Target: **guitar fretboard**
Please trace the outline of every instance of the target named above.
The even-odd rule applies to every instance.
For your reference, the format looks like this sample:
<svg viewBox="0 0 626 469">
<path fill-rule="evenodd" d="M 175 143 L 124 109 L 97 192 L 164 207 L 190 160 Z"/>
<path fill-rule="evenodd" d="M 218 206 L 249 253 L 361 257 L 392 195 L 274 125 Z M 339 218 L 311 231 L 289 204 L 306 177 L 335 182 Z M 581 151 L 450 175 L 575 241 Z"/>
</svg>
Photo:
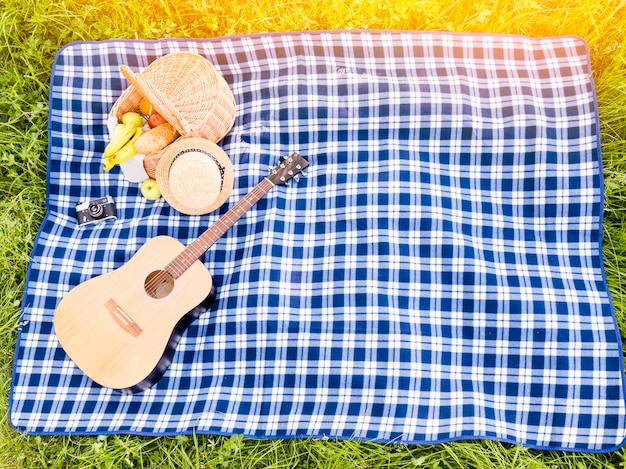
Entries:
<svg viewBox="0 0 626 469">
<path fill-rule="evenodd" d="M 256 187 L 240 200 L 225 214 L 221 217 L 165 267 L 165 270 L 175 279 L 179 277 L 197 260 L 256 203 L 275 186 L 268 178 L 264 178 Z"/>
</svg>

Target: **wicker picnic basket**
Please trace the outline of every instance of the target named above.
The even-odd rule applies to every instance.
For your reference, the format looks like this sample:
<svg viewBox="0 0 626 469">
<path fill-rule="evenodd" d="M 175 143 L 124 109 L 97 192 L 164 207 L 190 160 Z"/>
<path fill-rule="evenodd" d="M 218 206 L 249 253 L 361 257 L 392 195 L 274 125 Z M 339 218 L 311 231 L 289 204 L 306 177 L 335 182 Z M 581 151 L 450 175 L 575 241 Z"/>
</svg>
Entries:
<svg viewBox="0 0 626 469">
<path fill-rule="evenodd" d="M 110 112 L 110 116 L 114 116 L 120 119 L 122 114 L 129 111 L 137 111 L 142 97 L 147 98 L 158 113 L 178 131 L 182 138 L 191 137 L 205 138 L 212 142 L 216 143 L 228 133 L 234 124 L 236 107 L 234 96 L 228 84 L 205 57 L 192 52 L 172 52 L 154 61 L 141 72 L 135 73 L 126 65 L 120 66 L 120 71 L 131 84 L 116 101 Z M 154 176 L 160 154 L 146 155 L 144 166 L 149 176 Z"/>
</svg>

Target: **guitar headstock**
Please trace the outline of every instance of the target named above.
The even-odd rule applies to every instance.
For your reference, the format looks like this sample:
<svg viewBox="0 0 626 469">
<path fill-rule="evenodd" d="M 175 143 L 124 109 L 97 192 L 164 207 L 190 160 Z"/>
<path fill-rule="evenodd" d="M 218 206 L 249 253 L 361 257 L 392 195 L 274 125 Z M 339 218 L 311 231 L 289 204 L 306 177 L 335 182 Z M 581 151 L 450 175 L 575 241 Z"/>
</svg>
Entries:
<svg viewBox="0 0 626 469">
<path fill-rule="evenodd" d="M 301 155 L 294 151 L 290 156 L 283 159 L 280 162 L 274 169 L 272 169 L 267 177 L 274 185 L 280 185 L 285 184 L 290 180 L 302 172 L 309 164 Z"/>
</svg>

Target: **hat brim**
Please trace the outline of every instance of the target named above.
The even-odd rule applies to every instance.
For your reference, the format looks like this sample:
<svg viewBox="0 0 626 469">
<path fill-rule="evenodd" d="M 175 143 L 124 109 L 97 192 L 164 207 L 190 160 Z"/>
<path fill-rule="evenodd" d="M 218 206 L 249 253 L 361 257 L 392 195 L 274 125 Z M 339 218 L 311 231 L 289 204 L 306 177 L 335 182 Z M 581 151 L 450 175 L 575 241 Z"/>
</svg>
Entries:
<svg viewBox="0 0 626 469">
<path fill-rule="evenodd" d="M 192 215 L 200 215 L 207 214 L 215 210 L 225 203 L 232 191 L 234 180 L 234 173 L 232 163 L 229 157 L 218 145 L 203 138 L 181 138 L 169 145 L 163 153 L 157 165 L 155 176 L 159 188 L 164 199 L 175 209 L 185 214 Z"/>
</svg>

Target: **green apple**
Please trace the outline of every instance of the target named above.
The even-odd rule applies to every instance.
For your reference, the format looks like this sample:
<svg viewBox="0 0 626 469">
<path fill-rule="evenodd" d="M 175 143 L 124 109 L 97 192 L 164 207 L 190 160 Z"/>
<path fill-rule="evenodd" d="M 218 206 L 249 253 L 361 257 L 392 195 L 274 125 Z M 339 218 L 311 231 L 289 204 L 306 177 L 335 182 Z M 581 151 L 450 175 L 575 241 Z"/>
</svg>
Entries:
<svg viewBox="0 0 626 469">
<path fill-rule="evenodd" d="M 143 197 L 149 200 L 155 200 L 161 197 L 161 193 L 158 187 L 156 180 L 152 178 L 146 178 L 142 183 L 140 187 Z"/>
<path fill-rule="evenodd" d="M 124 124 L 131 125 L 131 123 L 133 127 L 141 127 L 143 126 L 143 122 L 141 117 L 142 116 L 135 112 L 125 112 L 121 117 L 121 123 Z"/>
</svg>

